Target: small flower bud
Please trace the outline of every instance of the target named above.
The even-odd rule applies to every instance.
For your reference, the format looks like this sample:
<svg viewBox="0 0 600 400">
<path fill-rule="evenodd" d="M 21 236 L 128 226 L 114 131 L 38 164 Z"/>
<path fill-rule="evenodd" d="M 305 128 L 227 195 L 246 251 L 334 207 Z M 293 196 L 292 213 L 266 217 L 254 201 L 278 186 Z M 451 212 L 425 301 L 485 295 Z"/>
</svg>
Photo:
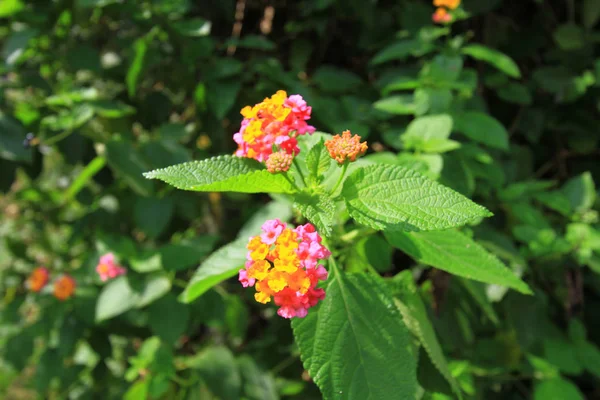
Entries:
<svg viewBox="0 0 600 400">
<path fill-rule="evenodd" d="M 284 172 L 288 171 L 292 163 L 293 159 L 293 155 L 287 153 L 283 151 L 278 151 L 280 152 L 273 153 L 269 156 L 266 162 L 267 170 L 271 173 Z"/>
<path fill-rule="evenodd" d="M 350 131 L 346 130 L 341 135 L 335 135 L 332 139 L 325 142 L 327 148 L 331 157 L 336 160 L 339 164 L 343 164 L 347 160 L 354 161 L 359 157 L 365 154 L 368 147 L 366 142 L 360 142 L 361 137 L 357 135 L 352 135 Z"/>
</svg>

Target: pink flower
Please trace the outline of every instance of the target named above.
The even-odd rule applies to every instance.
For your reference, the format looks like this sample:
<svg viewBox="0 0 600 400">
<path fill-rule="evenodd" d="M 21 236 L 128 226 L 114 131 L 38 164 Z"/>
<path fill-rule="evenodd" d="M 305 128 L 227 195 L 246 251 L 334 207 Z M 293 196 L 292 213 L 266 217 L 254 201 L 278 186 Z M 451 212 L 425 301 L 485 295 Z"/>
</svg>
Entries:
<svg viewBox="0 0 600 400">
<path fill-rule="evenodd" d="M 273 220 L 269 220 L 264 223 L 261 228 L 264 233 L 260 235 L 263 243 L 270 245 L 274 244 L 285 228 L 287 226 L 278 219 Z"/>
<path fill-rule="evenodd" d="M 255 283 L 255 279 L 253 278 L 248 278 L 246 269 L 242 269 L 240 270 L 239 271 L 239 280 L 242 284 L 243 287 L 252 287 Z"/>
<path fill-rule="evenodd" d="M 100 278 L 103 282 L 116 277 L 122 275 L 126 273 L 126 269 L 117 264 L 113 253 L 108 253 L 102 256 L 101 256 L 98 264 L 96 268 L 96 272 L 98 273 Z"/>
</svg>

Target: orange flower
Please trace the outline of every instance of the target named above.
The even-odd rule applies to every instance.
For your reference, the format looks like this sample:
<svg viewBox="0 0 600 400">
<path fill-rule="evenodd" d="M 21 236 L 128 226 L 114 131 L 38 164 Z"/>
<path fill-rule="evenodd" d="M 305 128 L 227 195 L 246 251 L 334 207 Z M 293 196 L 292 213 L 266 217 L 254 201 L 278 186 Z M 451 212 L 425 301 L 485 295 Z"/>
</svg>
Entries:
<svg viewBox="0 0 600 400">
<path fill-rule="evenodd" d="M 31 291 L 35 292 L 39 292 L 47 283 L 49 279 L 49 274 L 48 270 L 44 267 L 39 267 L 34 269 L 27 281 L 28 286 Z"/>
<path fill-rule="evenodd" d="M 445 7 L 451 10 L 457 9 L 461 2 L 461 0 L 434 0 L 433 2 L 434 6 L 439 7 Z"/>
<path fill-rule="evenodd" d="M 55 281 L 54 286 L 54 296 L 58 299 L 62 301 L 66 300 L 74 294 L 76 286 L 76 281 L 71 276 L 67 275 L 63 275 Z"/>
<path fill-rule="evenodd" d="M 438 23 L 447 23 L 451 21 L 453 17 L 449 14 L 445 8 L 438 8 L 432 16 L 432 18 L 433 22 Z"/>
<path fill-rule="evenodd" d="M 354 161 L 359 157 L 365 154 L 368 147 L 366 142 L 360 142 L 361 137 L 357 135 L 352 135 L 350 131 L 346 130 L 341 135 L 335 135 L 331 140 L 325 141 L 325 145 L 327 148 L 331 157 L 336 160 L 339 164 L 343 164 L 347 160 Z"/>
</svg>

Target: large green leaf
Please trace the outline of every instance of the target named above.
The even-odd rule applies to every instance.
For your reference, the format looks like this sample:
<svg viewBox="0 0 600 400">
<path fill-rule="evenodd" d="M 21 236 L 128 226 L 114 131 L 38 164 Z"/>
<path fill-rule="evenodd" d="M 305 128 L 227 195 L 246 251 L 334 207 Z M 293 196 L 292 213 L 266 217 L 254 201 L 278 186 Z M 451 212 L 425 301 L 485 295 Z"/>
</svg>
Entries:
<svg viewBox="0 0 600 400">
<path fill-rule="evenodd" d="M 456 275 L 486 283 L 495 284 L 509 287 L 526 294 L 532 293 L 528 286 L 522 281 L 498 259 L 473 240 L 458 231 L 447 230 L 445 231 L 423 232 L 385 232 L 386 237 L 391 244 L 414 258 L 418 262 L 435 267 Z"/>
<path fill-rule="evenodd" d="M 500 122 L 491 116 L 482 112 L 473 111 L 469 111 L 458 114 L 454 116 L 455 130 L 461 133 L 474 141 L 481 143 L 493 148 L 504 150 L 508 150 L 509 142 L 508 132 Z"/>
<path fill-rule="evenodd" d="M 125 312 L 135 307 L 139 299 L 138 295 L 130 287 L 125 277 L 119 277 L 107 284 L 103 289 L 98 298 L 96 306 L 96 321 L 101 321 L 112 318 Z"/>
<path fill-rule="evenodd" d="M 264 192 L 277 193 L 294 193 L 293 186 L 280 174 L 271 174 L 257 162 L 251 159 L 232 156 L 220 156 L 200 161 L 196 161 L 174 165 L 169 167 L 144 173 L 145 177 L 149 179 L 159 179 L 180 189 L 196 191 L 225 192 L 233 191 L 247 193 L 260 193 Z"/>
<path fill-rule="evenodd" d="M 153 332 L 162 339 L 165 343 L 172 344 L 179 339 L 180 335 L 184 333 L 188 323 L 190 315 L 190 311 L 188 307 L 179 303 L 174 295 L 170 293 L 163 298 L 150 305 L 148 309 L 149 313 L 148 323 Z"/>
<path fill-rule="evenodd" d="M 432 363 L 438 370 L 451 386 L 454 392 L 462 399 L 462 396 L 457 383 L 451 374 L 444 354 L 428 315 L 424 304 L 419 294 L 410 271 L 406 270 L 397 275 L 393 280 L 394 294 L 398 300 L 396 303 L 409 330 L 417 337 L 429 356 Z"/>
<path fill-rule="evenodd" d="M 237 366 L 235 358 L 228 348 L 221 346 L 212 346 L 188 361 L 188 366 L 198 371 L 202 379 L 212 393 L 222 400 L 237 400 L 241 398 L 240 394 L 242 382 L 240 371 Z"/>
<path fill-rule="evenodd" d="M 106 144 L 106 157 L 108 165 L 119 175 L 123 178 L 126 183 L 139 194 L 146 196 L 153 192 L 153 183 L 144 179 L 142 175 L 147 168 L 146 164 L 137 151 L 133 144 L 127 141 L 112 141 Z"/>
<path fill-rule="evenodd" d="M 389 230 L 422 231 L 444 229 L 460 226 L 480 218 L 490 216 L 490 212 L 458 193 L 446 187 L 424 177 L 415 171 L 394 165 L 373 165 L 356 170 L 345 180 L 342 195 L 345 199 L 349 213 L 359 223 L 376 229 Z"/>
<path fill-rule="evenodd" d="M 320 389 L 325 400 L 336 399 L 363 400 L 368 399 L 388 399 L 392 393 L 395 399 L 414 399 L 416 391 L 416 355 L 412 350 L 408 332 L 388 290 L 379 277 L 366 274 L 345 274 L 335 268 L 326 288 L 326 297 L 317 310 L 310 310 L 306 318 L 293 320 L 292 325 L 295 337 L 301 352 L 301 356 L 304 366 Z"/>
<path fill-rule="evenodd" d="M 246 260 L 246 255 L 247 251 L 246 246 L 249 238 L 241 238 L 222 247 L 216 251 L 201 264 L 183 292 L 180 297 L 180 301 L 188 303 L 195 299 L 217 284 L 236 275 L 243 266 Z"/>
<path fill-rule="evenodd" d="M 511 58 L 500 52 L 479 44 L 471 44 L 463 48 L 462 52 L 478 60 L 484 61 L 510 76 L 516 78 L 520 78 L 521 74 L 519 68 Z"/>
<path fill-rule="evenodd" d="M 570 204 L 572 210 L 579 212 L 585 211 L 592 207 L 595 201 L 596 197 L 595 183 L 590 172 L 584 172 L 583 174 L 575 176 L 567 181 L 560 190 L 567 198 Z"/>
<path fill-rule="evenodd" d="M 307 218 L 310 222 L 314 224 L 318 231 L 325 236 L 330 236 L 332 225 L 335 219 L 335 213 L 336 209 L 335 204 L 332 199 L 328 195 L 324 193 L 316 195 L 311 195 L 304 193 L 298 193 L 295 197 L 294 207 L 298 209 L 303 216 Z"/>
<path fill-rule="evenodd" d="M 576 385 L 569 381 L 561 378 L 553 378 L 555 379 L 546 380 L 537 385 L 533 396 L 534 400 L 584 400 L 584 396 L 579 390 Z"/>
</svg>

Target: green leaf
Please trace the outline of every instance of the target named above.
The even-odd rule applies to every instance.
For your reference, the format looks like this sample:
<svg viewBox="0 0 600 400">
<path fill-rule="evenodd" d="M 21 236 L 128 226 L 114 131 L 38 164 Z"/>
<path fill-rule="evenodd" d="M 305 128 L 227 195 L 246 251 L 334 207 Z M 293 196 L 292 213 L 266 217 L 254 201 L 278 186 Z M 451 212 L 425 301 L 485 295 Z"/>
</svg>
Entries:
<svg viewBox="0 0 600 400">
<path fill-rule="evenodd" d="M 453 125 L 452 117 L 446 114 L 442 114 L 438 115 L 434 115 L 421 117 L 415 119 L 409 124 L 403 137 L 418 137 L 422 139 L 426 142 L 431 139 L 445 139 L 449 138 Z"/>
<path fill-rule="evenodd" d="M 263 371 L 259 367 L 249 355 L 243 355 L 237 361 L 238 367 L 242 376 L 243 384 L 243 394 L 242 398 L 246 398 L 249 400 L 278 400 L 279 398 L 273 377 L 270 373 Z"/>
<path fill-rule="evenodd" d="M 481 143 L 493 148 L 504 150 L 508 150 L 509 142 L 508 133 L 502 124 L 497 120 L 491 116 L 482 112 L 469 111 L 458 114 L 454 116 L 455 130 L 461 133 L 476 142 Z"/>
<path fill-rule="evenodd" d="M 582 11 L 581 15 L 583 20 L 583 25 L 588 29 L 592 28 L 598 21 L 600 17 L 600 0 L 583 0 Z"/>
<path fill-rule="evenodd" d="M 298 209 L 302 215 L 315 225 L 318 232 L 326 236 L 330 236 L 335 218 L 336 207 L 334 202 L 327 194 L 323 193 L 312 195 L 305 193 L 298 193 L 294 198 L 294 207 Z"/>
<path fill-rule="evenodd" d="M 31 149 L 24 148 L 23 143 L 26 137 L 26 131 L 19 122 L 1 112 L 0 113 L 0 158 L 13 161 L 31 161 Z"/>
<path fill-rule="evenodd" d="M 415 399 L 416 388 L 416 356 L 412 351 L 408 332 L 387 288 L 377 276 L 364 274 L 346 274 L 334 268 L 334 273 L 327 284 L 326 291 L 327 295 L 317 310 L 312 309 L 304 319 L 295 318 L 292 322 L 292 328 L 301 353 L 302 360 L 311 377 L 321 390 L 324 399 L 387 399 L 392 392 L 397 399 Z"/>
<path fill-rule="evenodd" d="M 414 149 L 418 151 L 433 153 L 441 153 L 453 150 L 460 147 L 460 143 L 448 139 L 452 130 L 453 122 L 451 116 L 444 114 L 420 117 L 412 121 L 408 126 L 405 133 L 401 137 L 405 147 L 408 149 Z"/>
<path fill-rule="evenodd" d="M 411 272 L 407 270 L 400 273 L 393 278 L 394 295 L 397 299 L 396 304 L 399 309 L 408 328 L 417 338 L 426 351 L 432 363 L 452 387 L 453 390 L 461 399 L 462 397 L 457 383 L 451 374 L 444 354 L 423 302 L 419 294 L 417 287 L 414 282 Z"/>
<path fill-rule="evenodd" d="M 120 118 L 129 115 L 135 114 L 136 110 L 131 106 L 119 101 L 98 100 L 91 103 L 92 106 L 97 115 L 106 118 Z"/>
<path fill-rule="evenodd" d="M 232 108 L 235 103 L 238 94 L 241 88 L 242 81 L 238 78 L 232 78 L 227 80 L 217 81 L 212 81 L 207 83 L 207 94 L 206 96 L 208 105 L 217 118 L 223 119 Z"/>
<path fill-rule="evenodd" d="M 592 207 L 596 198 L 596 193 L 594 181 L 590 172 L 586 172 L 582 174 L 572 178 L 567 181 L 560 190 L 568 199 L 571 206 L 571 209 L 577 212 L 584 212 Z"/>
<path fill-rule="evenodd" d="M 333 161 L 324 144 L 324 140 L 323 139 L 311 148 L 306 157 L 306 164 L 309 172 L 309 176 L 317 183 L 321 182 L 324 173 L 328 171 L 331 166 Z"/>
<path fill-rule="evenodd" d="M 174 208 L 174 203 L 171 197 L 158 198 L 142 197 L 138 197 L 135 203 L 134 212 L 134 220 L 138 228 L 139 228 L 151 238 L 156 238 L 167 228 L 172 216 Z"/>
<path fill-rule="evenodd" d="M 159 252 L 162 260 L 162 264 L 166 270 L 179 271 L 198 264 L 202 258 L 208 255 L 214 249 L 218 236 L 206 235 L 189 239 L 185 239 L 179 242 L 169 244 L 160 248 Z"/>
<path fill-rule="evenodd" d="M 405 94 L 401 95 L 396 95 L 385 98 L 374 103 L 373 106 L 376 110 L 379 110 L 390 114 L 403 115 L 411 115 L 415 114 L 417 108 L 414 99 L 412 95 Z"/>
<path fill-rule="evenodd" d="M 67 202 L 78 194 L 85 186 L 106 164 L 106 159 L 101 156 L 97 156 L 86 165 L 86 166 L 73 181 L 65 193 L 64 192 L 63 202 Z"/>
<path fill-rule="evenodd" d="M 533 101 L 532 95 L 529 90 L 525 85 L 515 82 L 511 82 L 507 85 L 499 88 L 497 91 L 498 96 L 502 99 L 508 102 L 517 104 L 522 105 L 531 105 Z"/>
<path fill-rule="evenodd" d="M 132 385 L 127 391 L 124 395 L 124 400 L 143 400 L 148 398 L 148 392 L 149 386 L 151 382 L 150 380 L 139 380 Z"/>
<path fill-rule="evenodd" d="M 395 42 L 380 51 L 371 59 L 370 63 L 373 65 L 381 64 L 389 61 L 406 59 L 408 57 L 412 55 L 419 56 L 426 54 L 435 49 L 433 44 L 412 39 Z"/>
<path fill-rule="evenodd" d="M 582 48 L 585 46 L 586 40 L 584 32 L 582 28 L 577 25 L 573 23 L 568 23 L 560 26 L 556 29 L 553 35 L 555 41 L 560 49 L 567 51 L 577 50 Z"/>
<path fill-rule="evenodd" d="M 233 355 L 230 350 L 222 346 L 217 346 L 209 348 L 198 355 L 188 362 L 188 366 L 198 371 L 201 378 L 208 387 L 210 391 L 220 399 L 225 400 L 239 400 L 242 383 L 240 373 Z"/>
<path fill-rule="evenodd" d="M 495 325 L 499 326 L 499 320 L 498 316 L 493 307 L 493 306 L 488 298 L 485 288 L 485 285 L 465 279 L 458 279 L 461 284 L 473 298 L 476 303 L 480 306 L 482 310 L 486 315 Z"/>
<path fill-rule="evenodd" d="M 138 301 L 138 296 L 131 288 L 128 283 L 126 278 L 123 276 L 115 279 L 108 283 L 102 290 L 98 298 L 96 306 L 96 321 L 99 322 L 112 318 L 125 312 L 135 307 Z"/>
<path fill-rule="evenodd" d="M 446 229 L 463 225 L 478 219 L 492 215 L 489 211 L 456 192 L 424 177 L 412 170 L 392 165 L 374 165 L 358 169 L 346 178 L 342 192 L 350 215 L 359 223 L 379 230 L 400 230 L 413 231 Z"/>
<path fill-rule="evenodd" d="M 361 78 L 348 70 L 325 65 L 318 68 L 313 76 L 313 82 L 322 90 L 326 92 L 337 93 L 342 93 L 356 90 L 362 83 Z"/>
<path fill-rule="evenodd" d="M 231 156 L 221 156 L 199 161 L 195 161 L 176 165 L 144 173 L 145 177 L 149 179 L 159 179 L 171 185 L 183 190 L 218 192 L 224 192 L 261 193 L 265 192 L 276 193 L 294 193 L 295 191 L 291 184 L 280 174 L 271 174 L 256 161 L 246 158 Z"/>
<path fill-rule="evenodd" d="M 24 7 L 23 3 L 19 0 L 3 0 L 0 4 L 0 18 L 2 18 L 10 16 L 22 10 Z"/>
<path fill-rule="evenodd" d="M 216 251 L 201 264 L 183 292 L 180 297 L 181 302 L 188 303 L 200 296 L 208 290 L 219 283 L 236 275 L 243 266 L 246 260 L 248 238 L 241 238 L 222 247 Z"/>
<path fill-rule="evenodd" d="M 146 196 L 152 193 L 154 185 L 150 181 L 143 179 L 143 173 L 147 168 L 144 161 L 131 143 L 126 141 L 112 141 L 106 144 L 106 156 L 108 164 L 118 175 L 121 175 L 126 183 L 139 194 Z"/>
<path fill-rule="evenodd" d="M 566 379 L 558 378 L 543 381 L 535 387 L 534 400 L 584 400 L 585 398 L 576 385 Z"/>
<path fill-rule="evenodd" d="M 169 294 L 155 302 L 148 307 L 149 314 L 148 323 L 154 334 L 160 337 L 162 341 L 168 344 L 174 344 L 185 331 L 190 317 L 190 312 L 188 307 L 179 303 L 173 294 Z"/>
<path fill-rule="evenodd" d="M 196 37 L 200 37 L 209 35 L 211 31 L 211 22 L 201 18 L 193 18 L 191 19 L 183 20 L 175 22 L 173 25 L 176 31 L 178 31 L 181 35 L 185 36 Z"/>
<path fill-rule="evenodd" d="M 134 43 L 134 57 L 132 63 L 127 71 L 126 80 L 129 98 L 135 96 L 136 91 L 138 83 L 141 77 L 141 74 L 143 70 L 147 51 L 148 49 L 148 40 L 150 35 L 136 40 Z"/>
<path fill-rule="evenodd" d="M 479 44 L 466 45 L 462 50 L 463 53 L 475 59 L 486 62 L 509 76 L 520 79 L 521 75 L 519 68 L 511 58 L 500 52 Z"/>
<path fill-rule="evenodd" d="M 391 244 L 421 263 L 435 267 L 456 275 L 486 283 L 495 284 L 510 287 L 522 293 L 528 294 L 532 293 L 528 286 L 500 261 L 476 242 L 458 231 L 447 230 L 434 232 L 386 232 L 385 236 Z"/>
<path fill-rule="evenodd" d="M 142 308 L 152 303 L 156 300 L 164 296 L 171 288 L 171 283 L 169 279 L 164 276 L 153 276 L 149 277 L 145 284 L 144 288 L 138 299 L 136 304 L 136 308 Z"/>
<path fill-rule="evenodd" d="M 58 131 L 72 131 L 82 126 L 94 117 L 94 108 L 88 104 L 79 104 L 70 109 L 62 110 L 56 115 L 51 115 L 43 118 L 41 122 L 43 126 L 47 127 L 51 130 Z"/>
</svg>

